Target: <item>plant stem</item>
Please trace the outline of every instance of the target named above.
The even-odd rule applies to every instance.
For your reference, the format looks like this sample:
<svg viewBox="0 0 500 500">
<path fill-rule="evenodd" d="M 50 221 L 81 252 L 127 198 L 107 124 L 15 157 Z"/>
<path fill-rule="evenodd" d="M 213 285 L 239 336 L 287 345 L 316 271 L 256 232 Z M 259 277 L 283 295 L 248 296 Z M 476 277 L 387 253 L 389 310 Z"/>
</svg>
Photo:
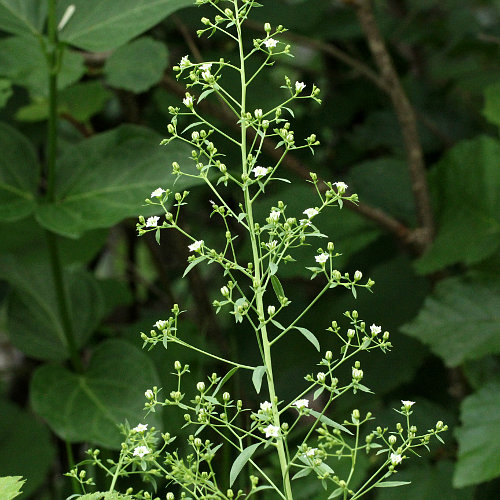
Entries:
<svg viewBox="0 0 500 500">
<path fill-rule="evenodd" d="M 48 69 L 49 87 L 49 108 L 46 161 L 47 198 L 49 202 L 55 202 L 55 171 L 57 148 L 57 105 L 58 101 L 57 84 L 59 68 L 56 16 L 56 0 L 48 0 L 48 36 L 49 40 L 46 55 Z M 64 282 L 63 271 L 57 235 L 47 230 L 45 230 L 53 279 L 60 316 L 68 349 L 73 367 L 77 372 L 82 372 L 83 368 L 75 341 L 73 326 L 70 314 L 68 297 Z"/>
<path fill-rule="evenodd" d="M 239 17 L 237 0 L 234 0 L 235 14 L 235 22 L 238 34 L 238 39 L 240 62 L 241 96 L 241 106 L 240 110 L 241 122 L 241 152 L 242 170 L 244 175 L 249 175 L 247 160 L 247 128 L 245 120 L 246 108 L 246 95 L 247 85 L 245 67 L 245 60 L 241 30 L 241 21 Z M 271 347 L 268 337 L 266 325 L 262 325 L 260 330 L 264 357 L 263 361 L 266 368 L 269 395 L 273 411 L 273 424 L 279 428 L 281 427 L 274 381 Z M 243 187 L 245 207 L 250 235 L 254 267 L 254 282 L 260 284 L 261 280 L 260 257 L 254 228 L 252 202 L 248 186 L 245 182 Z M 286 500 L 293 500 L 288 465 L 284 443 L 282 438 L 276 442 L 281 471 L 285 496 Z M 256 289 L 256 306 L 258 317 L 264 318 L 263 291 L 259 285 Z"/>
</svg>

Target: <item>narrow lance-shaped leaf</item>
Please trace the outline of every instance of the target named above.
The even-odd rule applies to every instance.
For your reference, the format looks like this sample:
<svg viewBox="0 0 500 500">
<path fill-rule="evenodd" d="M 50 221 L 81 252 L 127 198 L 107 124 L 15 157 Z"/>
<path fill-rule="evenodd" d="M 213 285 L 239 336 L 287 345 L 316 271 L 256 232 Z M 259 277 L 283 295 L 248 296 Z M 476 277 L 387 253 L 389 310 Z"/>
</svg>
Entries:
<svg viewBox="0 0 500 500">
<path fill-rule="evenodd" d="M 256 443 L 249 446 L 242 451 L 238 456 L 234 462 L 231 468 L 230 473 L 230 481 L 229 486 L 232 487 L 237 477 L 245 465 L 250 459 L 254 453 L 261 444 L 262 443 Z"/>
</svg>

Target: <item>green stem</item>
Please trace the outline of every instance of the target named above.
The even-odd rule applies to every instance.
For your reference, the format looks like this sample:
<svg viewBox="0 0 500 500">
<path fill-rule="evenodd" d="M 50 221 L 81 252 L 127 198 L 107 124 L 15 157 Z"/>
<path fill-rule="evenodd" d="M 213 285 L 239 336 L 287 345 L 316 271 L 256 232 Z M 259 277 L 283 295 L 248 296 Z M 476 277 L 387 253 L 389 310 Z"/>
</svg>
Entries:
<svg viewBox="0 0 500 500">
<path fill-rule="evenodd" d="M 241 122 L 241 157 L 243 174 L 248 176 L 247 153 L 247 126 L 245 121 L 246 107 L 246 92 L 247 86 L 245 68 L 245 60 L 241 30 L 241 21 L 239 17 L 237 0 L 234 0 L 234 6 L 235 22 L 238 34 L 238 38 L 240 62 L 241 94 L 241 106 L 240 110 Z M 281 427 L 279 412 L 277 406 L 277 398 L 274 384 L 273 367 L 271 352 L 271 346 L 268 337 L 267 329 L 264 324 L 260 330 L 264 356 L 263 362 L 266 368 L 269 395 L 273 410 L 273 424 L 279 428 Z M 243 187 L 245 207 L 247 215 L 254 265 L 254 282 L 261 283 L 260 257 L 254 227 L 252 204 L 248 184 L 245 183 Z M 293 500 L 286 452 L 283 439 L 278 439 L 276 444 L 280 465 L 284 490 L 284 496 L 286 500 Z M 260 286 L 256 288 L 256 307 L 259 318 L 264 318 L 263 292 Z"/>
<path fill-rule="evenodd" d="M 55 202 L 55 171 L 57 148 L 57 105 L 58 101 L 57 84 L 59 68 L 56 10 L 56 0 L 48 0 L 48 46 L 46 50 L 46 56 L 48 68 L 49 86 L 49 114 L 48 121 L 46 162 L 47 198 L 49 202 Z M 51 268 L 58 306 L 67 346 L 73 367 L 77 372 L 82 372 L 83 368 L 75 341 L 74 332 L 69 309 L 69 302 L 64 282 L 63 271 L 57 235 L 49 231 L 45 231 L 48 246 Z"/>
</svg>

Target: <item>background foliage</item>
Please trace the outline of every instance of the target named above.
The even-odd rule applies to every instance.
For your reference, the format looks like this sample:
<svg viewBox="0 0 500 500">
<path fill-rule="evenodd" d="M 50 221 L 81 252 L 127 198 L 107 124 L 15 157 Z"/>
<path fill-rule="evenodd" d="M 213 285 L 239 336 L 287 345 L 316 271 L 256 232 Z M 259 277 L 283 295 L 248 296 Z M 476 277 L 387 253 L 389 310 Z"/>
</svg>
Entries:
<svg viewBox="0 0 500 500">
<path fill-rule="evenodd" d="M 144 390 L 155 384 L 169 389 L 168 367 L 178 358 L 190 363 L 195 381 L 214 368 L 175 350 L 144 354 L 139 336 L 177 302 L 190 311 L 182 323 L 183 336 L 252 358 L 244 330 L 235 335 L 233 325 L 215 317 L 210 304 L 220 288 L 210 269 L 193 269 L 186 280 L 180 280 L 185 266 L 186 242 L 169 232 L 159 248 L 150 238 L 135 238 L 134 217 L 153 214 L 142 202 L 157 186 L 169 187 L 170 163 L 190 154 L 178 146 L 158 147 L 168 120 L 168 105 L 177 105 L 184 89 L 172 78 L 171 68 L 183 55 L 230 58 L 234 47 L 216 37 L 199 41 L 195 34 L 204 11 L 191 6 L 191 0 L 58 0 L 56 17 L 59 21 L 71 3 L 77 9 L 54 41 L 46 24 L 49 2 L 34 0 L 0 0 L 0 298 L 1 302 L 0 475 L 27 477 L 21 498 L 59 499 L 71 494 L 71 483 L 60 477 L 90 444 L 106 448 L 110 456 L 119 444 L 116 423 L 143 419 Z M 284 74 L 322 89 L 323 106 L 298 108 L 296 134 L 314 129 L 322 143 L 315 157 L 287 157 L 282 174 L 293 180 L 305 178 L 311 169 L 324 179 L 344 180 L 360 196 L 361 206 L 324 220 L 322 227 L 335 240 L 341 270 L 361 270 L 376 281 L 375 293 L 351 297 L 330 295 L 319 304 L 308 328 L 318 333 L 352 307 L 392 332 L 393 353 L 362 360 L 366 377 L 377 396 L 364 402 L 346 400 L 334 416 L 341 419 L 355 406 L 365 405 L 384 421 L 401 398 L 416 400 L 422 428 L 444 419 L 452 428 L 445 445 L 406 467 L 399 475 L 417 485 L 403 493 L 418 500 L 493 498 L 500 486 L 500 142 L 497 135 L 500 124 L 500 6 L 498 0 L 376 0 L 372 11 L 369 2 L 330 0 L 264 0 L 249 28 L 257 37 L 265 22 L 285 25 L 296 57 L 276 63 L 249 105 L 271 107 Z M 282 394 L 315 358 L 313 350 L 291 342 L 283 346 Z M 209 194 L 197 186 L 175 186 L 192 190 L 189 224 L 208 241 L 218 229 L 209 219 Z M 289 297 L 299 310 L 314 287 L 300 264 L 285 268 Z M 304 181 L 269 193 L 270 199 L 303 205 L 315 195 Z M 235 127 L 219 103 L 206 99 L 201 108 L 222 127 Z M 51 171 L 47 122 L 53 111 L 57 117 L 57 163 Z M 150 424 L 175 426 L 177 416 L 157 414 Z M 400 489 L 382 489 L 375 500 L 399 499 Z M 306 481 L 302 495 L 320 500 L 323 494 Z M 13 477 L 0 483 L 12 496 L 21 483 Z M 50 67 L 58 70 L 57 88 L 50 88 Z M 238 167 L 229 150 L 226 165 Z M 276 154 L 272 143 L 267 145 L 267 155 Z M 256 394 L 240 395 L 251 402 Z M 242 256 L 249 248 L 239 242 Z"/>
</svg>

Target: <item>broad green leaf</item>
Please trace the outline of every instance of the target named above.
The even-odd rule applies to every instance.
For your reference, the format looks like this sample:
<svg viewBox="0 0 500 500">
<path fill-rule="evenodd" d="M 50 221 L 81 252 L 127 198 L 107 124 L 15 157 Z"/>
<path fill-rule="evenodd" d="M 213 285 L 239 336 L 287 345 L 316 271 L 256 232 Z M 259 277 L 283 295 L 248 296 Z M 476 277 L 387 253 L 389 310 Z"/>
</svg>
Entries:
<svg viewBox="0 0 500 500">
<path fill-rule="evenodd" d="M 181 191 L 187 187 L 203 181 L 183 177 L 178 179 L 174 186 L 175 177 L 171 173 L 172 161 L 184 162 L 190 153 L 185 146 L 174 143 L 164 147 L 159 146 L 161 137 L 151 130 L 139 126 L 124 125 L 113 130 L 93 137 L 67 149 L 58 162 L 56 175 L 57 179 L 55 188 L 56 202 L 40 204 L 37 213 L 37 218 L 40 224 L 50 230 L 69 237 L 75 237 L 91 229 L 108 227 L 128 217 L 135 217 L 158 212 L 158 208 L 145 207 L 144 199 L 149 198 L 151 192 L 158 187 L 169 188 Z M 189 170 L 189 162 L 184 168 Z"/>
<path fill-rule="evenodd" d="M 431 170 L 430 181 L 433 190 L 438 216 L 438 233 L 432 247 L 416 264 L 418 272 L 429 273 L 453 264 L 460 263 L 470 264 L 478 262 L 492 255 L 500 247 L 500 170 L 497 165 L 500 154 L 500 141 L 483 136 L 469 141 L 462 141 L 452 148 L 438 164 Z"/>
<path fill-rule="evenodd" d="M 44 365 L 37 369 L 33 376 L 31 386 L 31 402 L 36 412 L 47 421 L 54 432 L 63 439 L 73 442 L 87 442 L 111 448 L 119 448 L 122 437 L 117 426 L 126 420 L 131 423 L 143 421 L 145 416 L 143 409 L 145 400 L 143 392 L 159 382 L 152 362 L 147 355 L 127 342 L 118 340 L 108 340 L 96 347 L 85 374 L 74 374 L 63 367 L 55 364 Z M 154 424 L 158 417 L 154 417 Z"/>
<path fill-rule="evenodd" d="M 262 443 L 254 443 L 246 448 L 241 452 L 233 463 L 230 472 L 230 481 L 229 486 L 232 487 L 237 477 L 245 465 L 251 458 L 254 453 L 257 449 Z"/>
<path fill-rule="evenodd" d="M 462 278 L 450 278 L 439 283 L 432 294 L 426 299 L 423 307 L 416 318 L 402 327 L 403 332 L 427 344 L 434 353 L 442 358 L 448 366 L 456 366 L 467 360 L 476 359 L 486 355 L 500 352 L 500 310 L 498 306 L 500 299 L 500 281 L 487 277 L 483 278 L 477 277 L 468 279 Z"/>
<path fill-rule="evenodd" d="M 9 476 L 5 477 L 0 477 L 0 500 L 12 500 L 23 492 L 21 490 L 26 480 L 19 476 Z"/>
<path fill-rule="evenodd" d="M 82 49 L 92 51 L 104 51 L 117 48 L 157 24 L 170 14 L 179 9 L 194 4 L 193 0 L 126 0 L 114 1 L 92 0 L 63 0 L 58 2 L 58 14 L 60 19 L 70 3 L 76 7 L 74 14 L 60 33 L 60 40 Z"/>
<path fill-rule="evenodd" d="M 0 29 L 13 34 L 23 35 L 30 34 L 38 34 L 42 31 L 47 9 L 47 2 L 38 0 L 0 0 Z M 38 43 L 34 38 L 32 43 Z"/>
<path fill-rule="evenodd" d="M 108 84 L 112 87 L 128 90 L 137 93 L 144 92 L 160 81 L 168 64 L 168 53 L 165 45 L 149 37 L 142 37 L 118 48 L 108 59 L 104 67 L 104 73 Z"/>
<path fill-rule="evenodd" d="M 26 497 L 35 491 L 45 482 L 47 473 L 51 470 L 55 454 L 50 432 L 33 414 L 26 411 L 5 400 L 0 400 L 0 476 L 19 474 L 23 476 L 27 481 L 23 488 L 23 492 Z M 4 489 L 0 483 L 0 499 L 3 499 Z"/>
<path fill-rule="evenodd" d="M 416 459 L 414 464 L 412 460 L 410 465 L 399 471 L 395 477 L 403 483 L 411 482 L 411 486 L 404 488 L 383 488 L 376 494 L 376 500 L 399 500 L 403 498 L 406 500 L 439 500 L 443 499 L 450 500 L 472 500 L 474 497 L 474 492 L 472 488 L 458 489 L 453 488 L 451 479 L 453 474 L 453 465 L 452 461 L 440 460 L 432 464 L 419 463 L 421 459 Z"/>
<path fill-rule="evenodd" d="M 101 111 L 108 100 L 112 97 L 112 93 L 107 89 L 103 85 L 100 81 L 91 81 L 87 82 L 81 82 L 66 88 L 59 93 L 59 102 L 58 111 L 60 115 L 64 113 L 69 115 L 78 121 L 82 122 L 86 122 L 93 116 Z"/>
<path fill-rule="evenodd" d="M 264 366 L 259 366 L 254 369 L 254 370 L 252 374 L 252 381 L 255 389 L 258 394 L 260 393 L 262 382 L 263 377 L 266 373 L 266 367 Z"/>
<path fill-rule="evenodd" d="M 14 221 L 24 218 L 34 210 L 39 171 L 39 166 L 33 145 L 21 134 L 6 124 L 0 123 L 0 221 Z"/>
<path fill-rule="evenodd" d="M 500 425 L 500 383 L 496 381 L 485 386 L 475 393 L 469 396 L 461 404 L 461 418 L 462 426 L 455 431 L 459 446 L 458 461 L 455 470 L 453 482 L 456 487 L 462 487 L 487 481 L 500 476 L 500 435 L 499 431 Z"/>
<path fill-rule="evenodd" d="M 295 327 L 293 328 L 297 330 L 310 342 L 311 342 L 318 352 L 320 351 L 320 344 L 318 340 L 314 334 L 309 330 L 307 328 L 299 327 Z"/>
<path fill-rule="evenodd" d="M 7 327 L 12 343 L 30 357 L 46 360 L 62 360 L 70 357 L 51 273 L 48 262 L 33 262 L 29 264 L 10 255 L 2 255 L 0 259 L 0 278 L 7 280 L 12 287 L 7 306 Z M 100 321 L 103 311 L 103 301 L 95 279 L 88 273 L 81 271 L 64 273 L 64 279 L 70 300 L 71 312 L 75 340 L 78 347 L 83 346 Z"/>
<path fill-rule="evenodd" d="M 485 100 L 484 102 L 483 115 L 492 123 L 496 125 L 500 126 L 500 86 L 499 82 L 494 84 L 490 85 L 485 89 L 484 96 Z"/>
<path fill-rule="evenodd" d="M 46 59 L 39 41 L 31 37 L 16 36 L 0 39 L 0 74 L 9 79 L 15 84 L 26 88 L 32 96 L 38 98 L 48 97 L 48 69 Z M 66 50 L 63 55 L 58 80 L 58 88 L 62 89 L 77 81 L 85 72 L 83 57 L 76 52 Z"/>
</svg>

